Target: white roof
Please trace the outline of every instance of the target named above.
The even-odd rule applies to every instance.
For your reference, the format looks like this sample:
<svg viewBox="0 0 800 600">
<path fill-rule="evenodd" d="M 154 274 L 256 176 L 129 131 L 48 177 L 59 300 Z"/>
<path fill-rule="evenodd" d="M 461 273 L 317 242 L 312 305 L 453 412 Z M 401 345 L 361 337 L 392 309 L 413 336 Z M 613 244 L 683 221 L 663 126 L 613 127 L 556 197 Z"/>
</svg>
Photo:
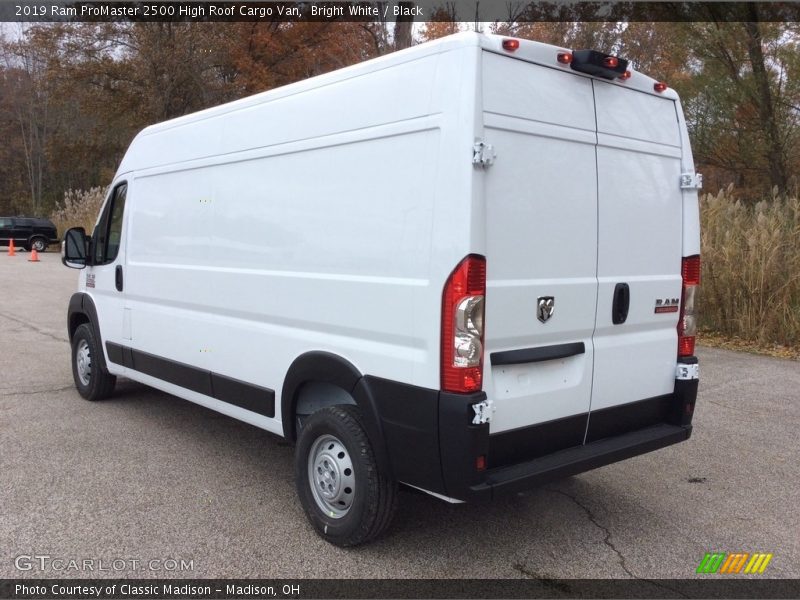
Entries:
<svg viewBox="0 0 800 600">
<path fill-rule="evenodd" d="M 427 56 L 467 47 L 480 47 L 488 51 L 553 68 L 567 70 L 579 76 L 590 77 L 556 61 L 557 54 L 571 49 L 522 39 L 517 49 L 512 52 L 503 49 L 502 42 L 509 36 L 462 32 L 314 77 L 150 126 L 141 131 L 133 141 L 120 166 L 118 173 L 151 167 L 169 162 L 180 162 L 204 157 L 201 151 L 189 152 L 186 147 L 191 145 L 193 137 L 209 146 L 226 134 L 224 130 L 235 122 L 240 128 L 242 121 L 231 114 L 242 112 L 250 116 L 256 115 L 248 110 L 299 94 L 421 59 Z M 671 88 L 658 95 L 653 89 L 654 79 L 634 71 L 628 80 L 609 82 L 614 84 L 671 99 L 677 99 L 677 95 Z M 292 111 L 277 111 L 270 115 L 271 119 L 296 118 Z M 216 120 L 225 115 L 231 115 L 232 119 Z M 192 123 L 197 127 L 183 129 Z"/>
</svg>

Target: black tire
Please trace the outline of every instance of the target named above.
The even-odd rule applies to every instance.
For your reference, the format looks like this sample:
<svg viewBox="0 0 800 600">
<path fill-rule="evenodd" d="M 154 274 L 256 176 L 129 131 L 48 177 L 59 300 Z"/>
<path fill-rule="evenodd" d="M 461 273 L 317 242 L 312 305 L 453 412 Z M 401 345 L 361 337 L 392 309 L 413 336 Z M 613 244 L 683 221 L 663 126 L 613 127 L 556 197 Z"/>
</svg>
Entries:
<svg viewBox="0 0 800 600">
<path fill-rule="evenodd" d="M 108 373 L 103 363 L 102 354 L 98 340 L 90 324 L 84 323 L 77 328 L 72 340 L 72 369 L 74 381 L 77 389 L 82 397 L 91 401 L 101 400 L 107 398 L 112 394 L 116 381 L 116 377 Z M 84 365 L 79 364 L 79 359 L 84 360 Z M 88 372 L 85 362 L 88 357 Z"/>
<path fill-rule="evenodd" d="M 355 546 L 375 539 L 385 532 L 391 523 L 397 506 L 398 487 L 396 482 L 378 467 L 373 450 L 362 423 L 361 413 L 357 407 L 349 405 L 339 405 L 321 409 L 310 416 L 304 425 L 298 440 L 295 456 L 295 475 L 297 491 L 302 505 L 310 522 L 319 535 L 332 544 L 343 547 Z M 316 443 L 333 438 L 343 443 L 351 463 L 355 482 L 352 502 L 344 515 L 334 517 L 332 512 L 326 513 L 312 490 L 313 483 L 310 477 L 309 457 Z"/>
<path fill-rule="evenodd" d="M 39 253 L 47 251 L 48 243 L 46 239 L 39 237 L 31 239 L 28 245 L 28 251 L 34 249 Z"/>
</svg>

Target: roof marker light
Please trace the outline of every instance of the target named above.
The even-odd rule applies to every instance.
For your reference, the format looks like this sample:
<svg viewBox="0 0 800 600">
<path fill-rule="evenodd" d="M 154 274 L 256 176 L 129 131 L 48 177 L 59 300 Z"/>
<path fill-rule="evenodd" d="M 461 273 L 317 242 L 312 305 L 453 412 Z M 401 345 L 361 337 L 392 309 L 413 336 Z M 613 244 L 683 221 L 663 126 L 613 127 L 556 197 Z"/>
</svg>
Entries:
<svg viewBox="0 0 800 600">
<path fill-rule="evenodd" d="M 653 87 L 655 91 L 661 93 L 665 91 L 668 87 L 666 83 L 662 82 L 656 82 Z"/>
<path fill-rule="evenodd" d="M 605 67 L 612 68 L 617 67 L 617 66 L 619 62 L 617 57 L 612 56 L 608 56 L 603 59 L 603 64 Z"/>
<path fill-rule="evenodd" d="M 617 78 L 624 81 L 630 79 L 633 73 L 629 70 L 627 70 Z"/>
<path fill-rule="evenodd" d="M 573 61 L 573 57 L 572 53 L 566 52 L 561 52 L 563 53 L 558 53 L 557 58 L 558 62 L 564 64 L 569 64 Z"/>
<path fill-rule="evenodd" d="M 512 52 L 516 51 L 519 47 L 520 43 L 518 39 L 513 39 L 509 38 L 502 41 L 502 45 L 503 49 L 507 51 Z"/>
</svg>

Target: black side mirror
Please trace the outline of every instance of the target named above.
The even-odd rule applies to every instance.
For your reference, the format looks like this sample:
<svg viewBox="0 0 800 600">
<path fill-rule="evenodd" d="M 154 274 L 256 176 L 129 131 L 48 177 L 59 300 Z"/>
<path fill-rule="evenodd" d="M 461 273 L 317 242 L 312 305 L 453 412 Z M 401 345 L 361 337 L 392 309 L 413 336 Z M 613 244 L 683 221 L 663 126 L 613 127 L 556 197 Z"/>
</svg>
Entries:
<svg viewBox="0 0 800 600">
<path fill-rule="evenodd" d="M 72 268 L 83 269 L 87 264 L 87 252 L 89 239 L 86 235 L 84 228 L 79 227 L 66 230 L 62 244 L 62 263 L 66 266 Z"/>
</svg>

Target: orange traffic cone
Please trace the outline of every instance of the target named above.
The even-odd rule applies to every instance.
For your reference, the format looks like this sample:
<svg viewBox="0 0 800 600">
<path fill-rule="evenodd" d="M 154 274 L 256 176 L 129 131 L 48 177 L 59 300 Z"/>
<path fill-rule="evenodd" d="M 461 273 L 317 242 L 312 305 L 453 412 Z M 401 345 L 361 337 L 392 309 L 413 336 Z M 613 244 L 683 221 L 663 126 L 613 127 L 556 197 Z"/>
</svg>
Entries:
<svg viewBox="0 0 800 600">
<path fill-rule="evenodd" d="M 28 262 L 40 262 L 40 259 L 39 259 L 37 250 L 34 248 L 32 248 Z"/>
<path fill-rule="evenodd" d="M 8 251 L 8 256 L 15 256 L 15 253 L 14 242 L 12 238 L 9 242 Z"/>
</svg>

